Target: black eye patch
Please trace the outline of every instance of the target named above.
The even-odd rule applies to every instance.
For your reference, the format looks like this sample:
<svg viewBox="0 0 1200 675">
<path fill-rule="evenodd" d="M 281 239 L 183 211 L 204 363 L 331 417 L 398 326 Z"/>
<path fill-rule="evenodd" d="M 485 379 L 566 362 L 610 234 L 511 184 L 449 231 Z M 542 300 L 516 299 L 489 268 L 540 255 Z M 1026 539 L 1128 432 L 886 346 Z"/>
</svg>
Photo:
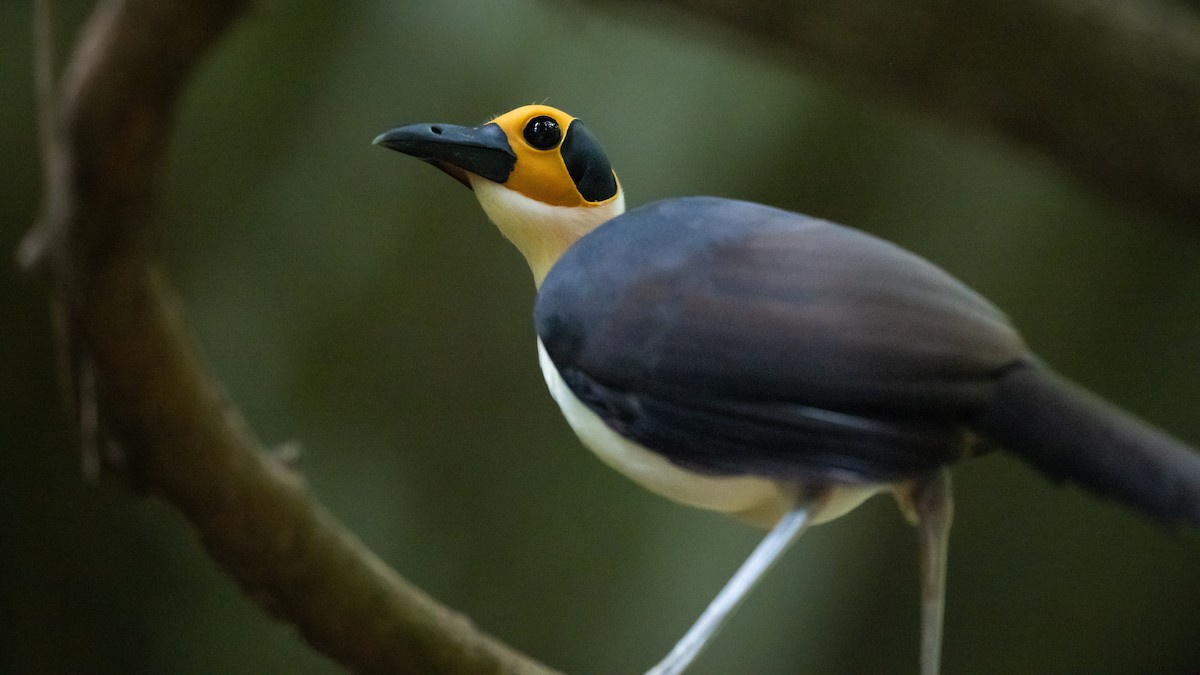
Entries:
<svg viewBox="0 0 1200 675">
<path fill-rule="evenodd" d="M 609 161 L 597 140 L 579 120 L 574 120 L 569 127 L 561 151 L 562 157 L 568 171 L 582 197 L 589 202 L 602 202 L 617 194 L 617 182 Z"/>
</svg>

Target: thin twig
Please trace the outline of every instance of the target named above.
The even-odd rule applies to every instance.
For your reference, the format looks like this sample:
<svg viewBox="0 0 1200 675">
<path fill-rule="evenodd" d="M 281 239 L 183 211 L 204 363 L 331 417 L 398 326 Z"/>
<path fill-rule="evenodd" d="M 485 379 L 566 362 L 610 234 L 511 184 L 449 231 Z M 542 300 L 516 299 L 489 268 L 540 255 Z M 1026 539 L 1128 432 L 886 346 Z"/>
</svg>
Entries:
<svg viewBox="0 0 1200 675">
<path fill-rule="evenodd" d="M 54 48 L 52 0 L 33 0 L 33 72 L 35 87 L 38 141 L 43 164 L 44 184 L 50 184 L 51 173 L 47 164 L 55 154 L 53 150 L 55 132 L 56 112 L 54 102 L 55 94 L 53 52 Z"/>
</svg>

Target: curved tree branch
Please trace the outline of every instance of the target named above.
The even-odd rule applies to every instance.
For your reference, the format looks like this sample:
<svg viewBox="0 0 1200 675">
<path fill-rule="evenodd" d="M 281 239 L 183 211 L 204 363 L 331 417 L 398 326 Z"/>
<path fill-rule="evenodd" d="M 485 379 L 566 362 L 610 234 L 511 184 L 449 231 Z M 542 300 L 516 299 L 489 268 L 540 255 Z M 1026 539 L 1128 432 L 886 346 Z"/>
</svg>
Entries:
<svg viewBox="0 0 1200 675">
<path fill-rule="evenodd" d="M 466 618 L 442 606 L 397 575 L 310 497 L 299 477 L 264 451 L 199 357 L 156 258 L 156 204 L 176 102 L 184 83 L 202 56 L 247 5 L 246 0 L 102 0 L 83 32 L 51 110 L 43 110 L 46 192 L 41 219 L 22 243 L 22 263 L 48 277 L 53 289 L 68 376 L 86 442 L 96 431 L 87 410 L 99 410 L 99 425 L 125 448 L 127 465 L 147 489 L 178 508 L 191 523 L 209 552 L 252 598 L 277 617 L 295 624 L 311 644 L 351 669 L 362 672 L 421 673 L 547 673 L 551 671 L 475 629 Z M 49 64 L 41 65 L 41 77 L 49 78 Z"/>
<path fill-rule="evenodd" d="M 807 0 L 798 3 L 779 0 L 658 0 L 777 47 L 784 57 L 876 98 L 886 98 L 951 124 L 990 130 L 1041 150 L 1103 194 L 1117 196 L 1130 204 L 1179 218 L 1194 226 L 1200 219 L 1200 15 L 1173 0 L 1021 0 L 999 3 L 982 0 Z M 598 0 L 612 6 L 621 0 Z"/>
</svg>

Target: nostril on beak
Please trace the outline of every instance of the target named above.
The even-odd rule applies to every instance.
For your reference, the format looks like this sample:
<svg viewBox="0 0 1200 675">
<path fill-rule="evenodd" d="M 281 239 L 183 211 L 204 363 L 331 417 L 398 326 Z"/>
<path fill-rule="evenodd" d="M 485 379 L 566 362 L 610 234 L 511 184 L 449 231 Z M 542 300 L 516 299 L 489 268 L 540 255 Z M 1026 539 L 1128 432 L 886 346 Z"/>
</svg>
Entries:
<svg viewBox="0 0 1200 675">
<path fill-rule="evenodd" d="M 433 125 L 430 129 L 433 134 L 437 135 L 441 135 L 442 134 L 442 130 L 441 126 Z"/>
</svg>

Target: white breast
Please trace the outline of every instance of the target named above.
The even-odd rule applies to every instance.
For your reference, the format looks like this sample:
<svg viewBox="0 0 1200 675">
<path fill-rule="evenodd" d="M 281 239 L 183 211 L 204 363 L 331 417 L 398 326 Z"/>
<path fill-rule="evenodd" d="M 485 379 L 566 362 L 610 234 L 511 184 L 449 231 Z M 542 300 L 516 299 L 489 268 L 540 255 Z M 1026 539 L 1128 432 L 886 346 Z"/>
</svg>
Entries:
<svg viewBox="0 0 1200 675">
<path fill-rule="evenodd" d="M 795 505 L 801 488 L 791 483 L 748 475 L 729 477 L 706 475 L 683 469 L 661 456 L 619 435 L 577 398 L 565 383 L 539 338 L 538 343 L 539 361 L 549 390 L 570 425 L 582 442 L 604 462 L 648 490 L 682 504 L 727 513 L 760 526 L 770 526 Z M 828 521 L 847 512 L 878 491 L 883 486 L 851 486 L 831 489 L 820 508 L 816 522 Z"/>
</svg>

